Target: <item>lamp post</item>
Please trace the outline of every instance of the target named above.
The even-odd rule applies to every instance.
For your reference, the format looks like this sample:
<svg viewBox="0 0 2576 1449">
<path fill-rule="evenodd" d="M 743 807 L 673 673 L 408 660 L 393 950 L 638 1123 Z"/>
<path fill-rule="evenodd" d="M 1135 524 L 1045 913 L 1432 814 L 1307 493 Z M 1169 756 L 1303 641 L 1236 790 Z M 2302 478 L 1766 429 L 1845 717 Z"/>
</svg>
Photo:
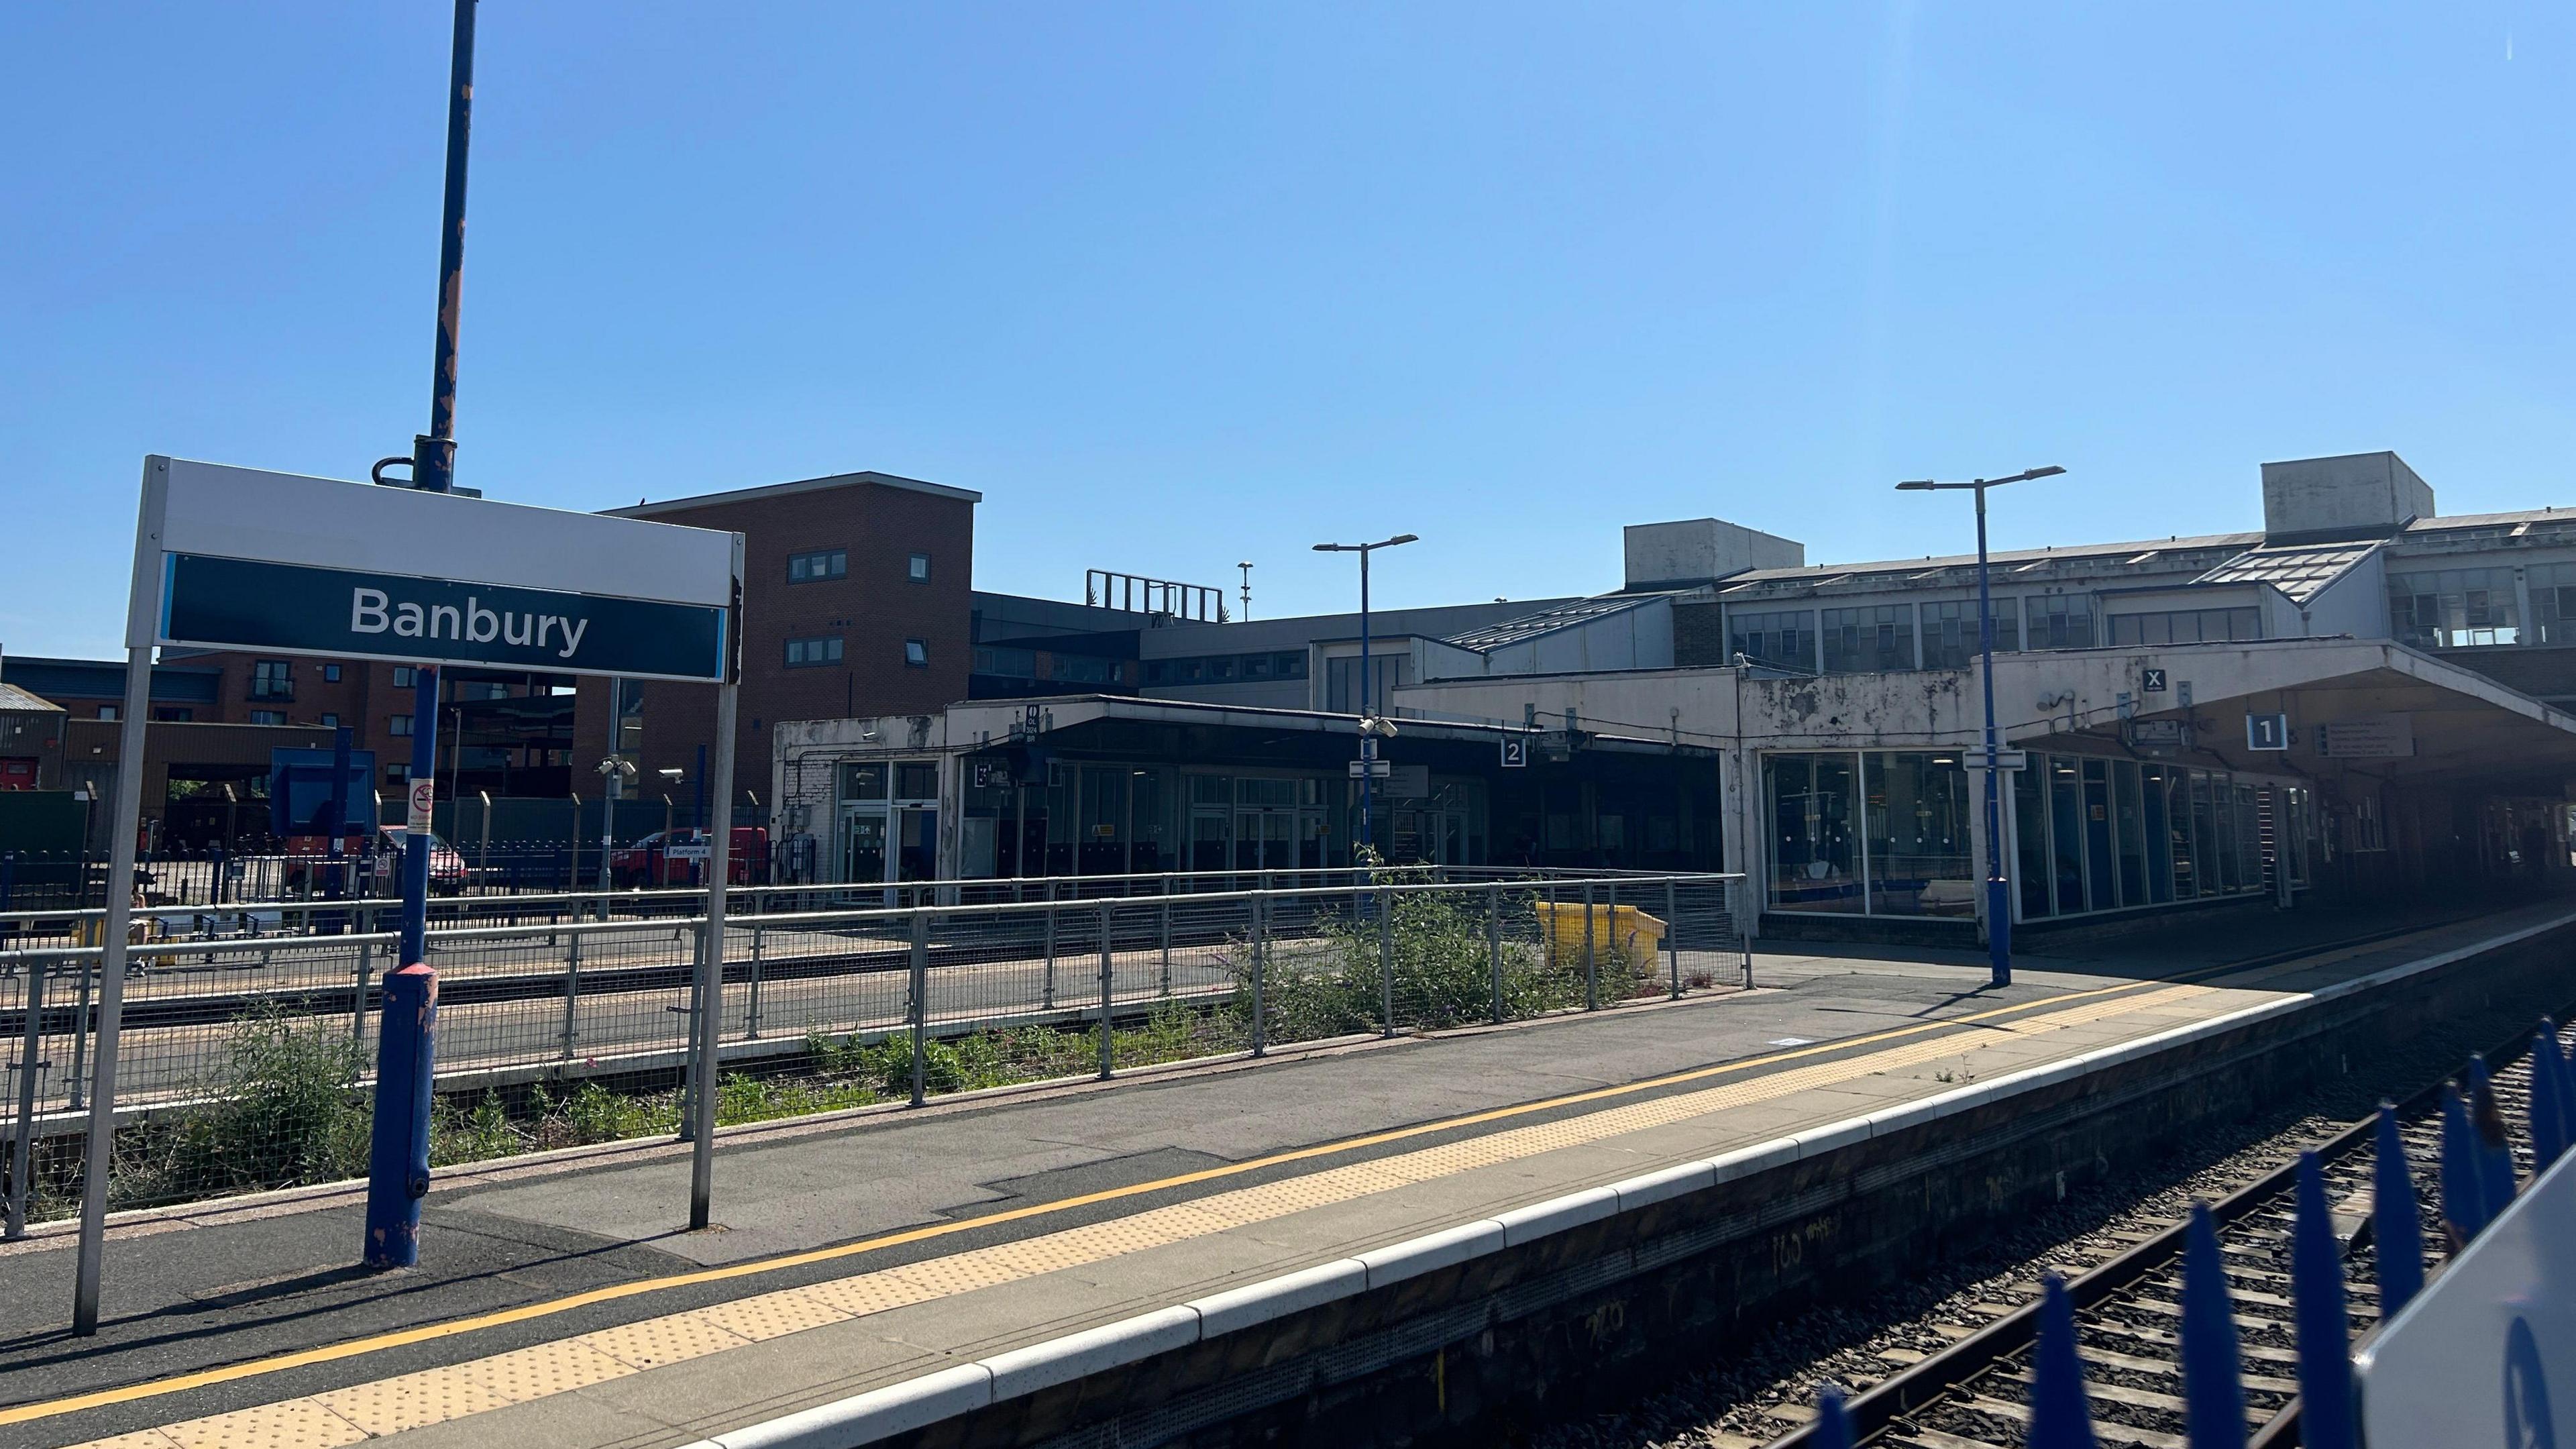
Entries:
<svg viewBox="0 0 2576 1449">
<path fill-rule="evenodd" d="M 1991 601 L 1986 522 L 1986 490 L 1991 487 L 2060 475 L 2067 470 L 2053 464 L 1998 478 L 1947 483 L 1925 480 L 1899 482 L 1897 489 L 1905 491 L 1973 490 L 1974 494 L 1977 540 L 1981 673 L 1983 687 L 1985 780 L 1986 893 L 1992 985 L 2000 987 L 2011 983 L 2010 945 L 2011 913 L 2001 827 L 1999 744 L 1994 702 L 1994 629 Z"/>
<path fill-rule="evenodd" d="M 1370 670 L 1369 554 L 1375 550 L 1416 542 L 1419 536 L 1407 533 L 1376 542 L 1355 544 L 1319 543 L 1312 547 L 1319 552 L 1356 553 L 1360 556 L 1361 644 L 1359 679 L 1359 706 L 1361 742 L 1360 811 L 1355 847 L 1364 849 L 1372 844 L 1373 778 L 1377 737 L 1393 731 L 1374 715 Z"/>
</svg>

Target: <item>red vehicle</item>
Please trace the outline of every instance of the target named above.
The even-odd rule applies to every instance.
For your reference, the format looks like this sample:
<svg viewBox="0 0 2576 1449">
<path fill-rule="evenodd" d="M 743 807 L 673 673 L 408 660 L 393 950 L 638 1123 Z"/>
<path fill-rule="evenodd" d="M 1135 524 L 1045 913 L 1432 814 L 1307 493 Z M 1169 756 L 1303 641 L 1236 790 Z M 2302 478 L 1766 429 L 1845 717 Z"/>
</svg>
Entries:
<svg viewBox="0 0 2576 1449">
<path fill-rule="evenodd" d="M 372 861 L 367 859 L 368 843 L 361 831 L 351 831 L 344 839 L 348 889 L 355 894 L 363 867 L 372 875 L 375 889 L 388 895 L 399 894 L 406 832 L 403 826 L 386 825 L 379 828 Z M 327 882 L 328 837 L 324 835 L 294 835 L 285 838 L 285 884 L 289 890 L 302 890 L 309 879 L 317 890 Z M 449 844 L 432 835 L 429 882 L 431 892 L 445 896 L 461 893 L 469 882 L 469 873 L 463 858 Z"/>
<path fill-rule="evenodd" d="M 684 887 L 703 883 L 703 873 L 712 851 L 710 833 L 694 828 L 666 832 L 658 831 L 641 838 L 632 846 L 610 852 L 611 878 L 617 886 L 632 888 Z M 765 826 L 735 826 L 731 833 L 729 873 L 733 885 L 749 885 L 766 879 L 769 843 Z"/>
</svg>

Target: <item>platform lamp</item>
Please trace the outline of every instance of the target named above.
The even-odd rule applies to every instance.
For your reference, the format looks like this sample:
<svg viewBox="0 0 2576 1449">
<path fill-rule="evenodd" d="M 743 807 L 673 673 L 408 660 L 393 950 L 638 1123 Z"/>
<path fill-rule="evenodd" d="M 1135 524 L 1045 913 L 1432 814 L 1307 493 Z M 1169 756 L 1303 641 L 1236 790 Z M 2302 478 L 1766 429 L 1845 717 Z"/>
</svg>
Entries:
<svg viewBox="0 0 2576 1449">
<path fill-rule="evenodd" d="M 2003 846 L 2000 795 L 2000 754 L 1994 702 L 1994 628 L 1991 601 L 1986 522 L 1986 490 L 1991 487 L 2061 475 L 2067 470 L 2052 464 L 1997 478 L 1979 478 L 1964 482 L 1906 481 L 1895 485 L 1900 491 L 1974 491 L 1977 544 L 1981 671 L 1983 687 L 1985 788 L 1986 896 L 1992 985 L 2000 987 L 2011 983 L 2009 884 Z"/>
<path fill-rule="evenodd" d="M 1370 626 L 1369 555 L 1372 551 L 1418 541 L 1418 536 L 1407 532 L 1378 542 L 1353 544 L 1319 543 L 1313 546 L 1314 552 L 1357 553 L 1360 558 L 1360 597 L 1361 643 L 1358 711 L 1360 718 L 1360 814 L 1355 838 L 1354 865 L 1358 864 L 1356 851 L 1372 845 L 1373 781 L 1372 772 L 1377 756 L 1377 740 L 1381 734 L 1392 735 L 1393 728 L 1375 716 L 1370 676 Z"/>
</svg>

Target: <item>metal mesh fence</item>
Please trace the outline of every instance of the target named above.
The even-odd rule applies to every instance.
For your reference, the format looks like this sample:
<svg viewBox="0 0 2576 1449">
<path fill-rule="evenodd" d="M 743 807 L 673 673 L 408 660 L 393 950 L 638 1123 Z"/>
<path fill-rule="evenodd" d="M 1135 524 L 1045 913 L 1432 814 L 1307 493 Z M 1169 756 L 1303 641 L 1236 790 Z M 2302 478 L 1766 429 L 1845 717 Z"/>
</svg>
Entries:
<svg viewBox="0 0 2576 1449">
<path fill-rule="evenodd" d="M 1388 869 L 1365 879 L 1273 876 L 1267 889 L 1134 888 L 1075 898 L 1054 883 L 1022 900 L 948 901 L 817 910 L 788 893 L 741 898 L 774 909 L 730 918 L 725 932 L 719 1026 L 718 1120 L 741 1121 L 1115 1071 L 1362 1035 L 1433 1031 L 1747 984 L 1750 946 L 1740 878 L 1709 875 L 1459 879 Z M 202 933 L 175 940 L 140 920 L 129 948 L 121 1022 L 111 1203 L 120 1209 L 344 1178 L 364 1172 L 378 991 L 398 945 L 369 905 L 299 919 L 341 934 Z M 600 920 L 597 897 L 512 901 L 502 921 L 432 930 L 426 957 L 439 974 L 434 1162 L 454 1162 L 678 1128 L 704 918 L 666 913 L 658 898 Z M 101 952 L 86 943 L 0 949 L 0 1021 L 10 1142 L 5 1187 L 13 1224 L 70 1213 L 78 1201 Z"/>
</svg>

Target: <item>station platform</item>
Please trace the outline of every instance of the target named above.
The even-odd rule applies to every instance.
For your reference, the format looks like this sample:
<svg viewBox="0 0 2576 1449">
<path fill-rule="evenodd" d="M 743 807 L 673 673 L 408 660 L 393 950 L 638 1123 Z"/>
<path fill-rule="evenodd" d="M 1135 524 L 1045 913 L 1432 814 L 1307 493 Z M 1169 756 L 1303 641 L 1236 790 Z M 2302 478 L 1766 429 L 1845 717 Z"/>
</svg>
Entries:
<svg viewBox="0 0 2576 1449">
<path fill-rule="evenodd" d="M 986 1401 L 1080 1361 L 1065 1340 L 1113 1323 L 1124 1337 L 1213 1333 L 1219 1320 L 1391 1268 L 1502 1241 L 1523 1209 L 1772 1142 L 1821 1140 L 1875 1114 L 2246 1011 L 2442 963 L 2576 922 L 2570 902 L 2548 900 L 2457 918 L 2243 913 L 2138 939 L 2022 957 L 2012 987 L 1987 988 L 1982 956 L 1811 949 L 1758 955 L 1755 990 L 895 1110 L 726 1130 L 719 1142 L 714 1230 L 685 1233 L 688 1149 L 664 1142 L 603 1147 L 443 1175 L 426 1203 L 420 1269 L 379 1276 L 355 1270 L 363 1208 L 352 1190 L 325 1190 L 129 1217 L 111 1230 L 101 1335 L 68 1335 L 73 1254 L 66 1236 L 0 1246 L 0 1445 L 108 1444 L 163 1449 L 303 1445 L 678 1446 L 932 1375 L 913 1412 L 977 1383 Z"/>
</svg>

